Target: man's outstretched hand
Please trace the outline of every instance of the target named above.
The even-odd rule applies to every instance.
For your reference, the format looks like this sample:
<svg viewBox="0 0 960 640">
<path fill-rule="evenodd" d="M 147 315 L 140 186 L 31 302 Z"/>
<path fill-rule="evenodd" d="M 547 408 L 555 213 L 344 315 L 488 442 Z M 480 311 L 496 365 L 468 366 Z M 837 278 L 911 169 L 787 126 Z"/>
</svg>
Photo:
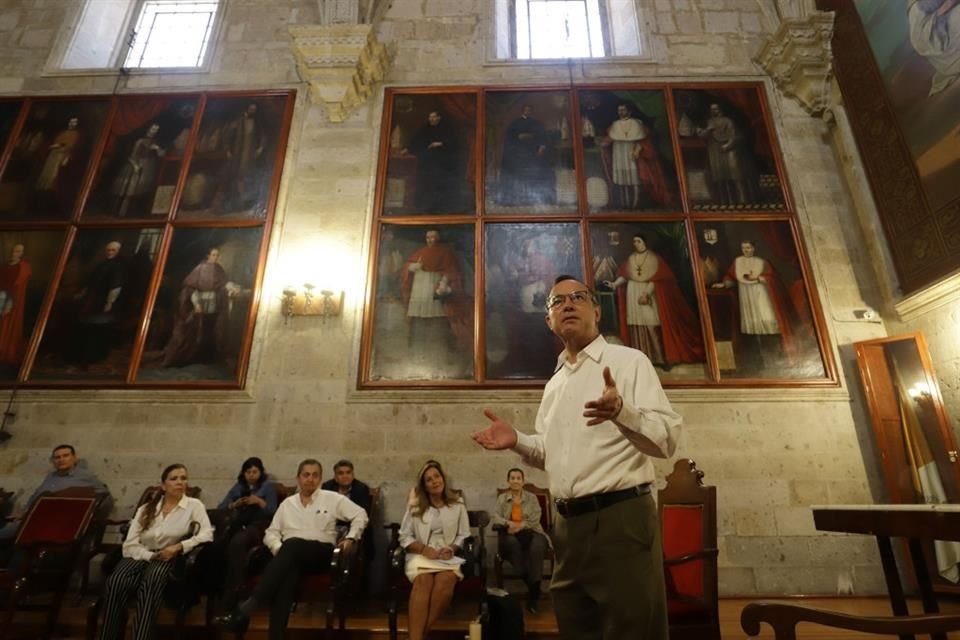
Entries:
<svg viewBox="0 0 960 640">
<path fill-rule="evenodd" d="M 623 406 L 623 402 L 609 368 L 605 367 L 603 371 L 604 389 L 602 395 L 596 400 L 585 403 L 583 416 L 589 419 L 586 426 L 594 426 L 609 420 L 614 420 L 619 414 Z"/>
<path fill-rule="evenodd" d="M 472 439 L 482 446 L 486 449 L 495 450 L 500 450 L 513 448 L 517 443 L 517 435 L 515 429 L 510 425 L 499 418 L 489 410 L 484 410 L 484 414 L 491 422 L 487 427 L 479 431 L 475 432 L 471 435 Z"/>
</svg>

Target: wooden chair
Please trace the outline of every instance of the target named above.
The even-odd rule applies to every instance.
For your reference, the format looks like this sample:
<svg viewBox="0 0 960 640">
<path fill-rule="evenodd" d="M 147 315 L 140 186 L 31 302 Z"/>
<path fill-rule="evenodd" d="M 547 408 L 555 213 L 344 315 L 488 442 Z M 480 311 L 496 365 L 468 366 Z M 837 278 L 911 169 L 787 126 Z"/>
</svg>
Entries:
<svg viewBox="0 0 960 640">
<path fill-rule="evenodd" d="M 676 462 L 672 473 L 667 476 L 666 485 L 658 494 L 658 508 L 661 525 L 670 632 L 670 640 L 720 640 L 718 600 L 716 488 L 702 484 L 703 472 L 697 469 L 694 460 L 684 459 Z"/>
<path fill-rule="evenodd" d="M 522 490 L 536 496 L 541 510 L 540 524 L 548 536 L 552 536 L 553 526 L 553 505 L 549 489 L 539 487 L 531 483 L 525 483 Z M 492 529 L 498 533 L 498 547 L 494 562 L 495 579 L 498 587 L 503 589 L 505 579 L 520 579 L 522 576 L 517 567 L 513 567 L 513 571 L 504 573 L 504 565 L 505 559 L 500 551 L 504 537 L 508 535 L 504 526 L 494 525 Z M 549 569 L 544 572 L 544 578 L 548 580 L 552 577 L 555 560 L 553 547 L 548 545 L 544 559 L 549 565 Z M 510 490 L 509 488 L 497 488 L 497 497 Z"/>
<path fill-rule="evenodd" d="M 864 633 L 888 636 L 912 637 L 917 634 L 945 637 L 947 632 L 960 631 L 960 615 L 937 614 L 882 617 L 861 616 L 839 613 L 800 605 L 771 602 L 749 603 L 741 612 L 741 627 L 751 638 L 760 634 L 760 623 L 767 623 L 773 628 L 775 640 L 797 640 L 796 627 L 799 622 L 804 622 Z M 810 637 L 818 637 L 812 632 Z"/>
<path fill-rule="evenodd" d="M 197 575 L 196 562 L 205 545 L 199 545 L 186 554 L 179 557 L 177 569 L 170 574 L 164 594 L 164 604 L 169 608 L 174 610 L 176 635 L 181 638 L 184 633 L 186 615 L 190 608 L 200 601 L 202 582 Z M 99 543 L 96 553 L 104 554 L 102 569 L 105 576 L 110 574 L 122 558 L 122 542 L 126 537 L 130 522 L 140 506 L 146 503 L 162 490 L 162 486 L 149 486 L 141 495 L 134 510 L 134 515 L 129 520 L 107 520 L 106 527 L 118 527 L 117 533 L 121 542 Z M 94 640 L 99 623 L 100 612 L 103 604 L 103 588 L 88 610 L 86 627 L 87 640 Z M 186 496 L 199 499 L 202 492 L 200 487 L 188 486 Z"/>
<path fill-rule="evenodd" d="M 91 521 L 105 495 L 67 496 L 50 493 L 39 496 L 23 519 L 14 540 L 14 556 L 9 568 L 0 570 L 0 592 L 5 594 L 5 611 L 0 628 L 0 638 L 8 638 L 16 610 L 45 608 L 48 612 L 41 638 L 48 638 L 53 631 L 69 581 L 69 577 L 75 567 L 79 552 Z M 26 595 L 35 596 L 45 594 L 48 599 L 46 603 L 33 602 L 23 606 L 22 599 Z"/>
<path fill-rule="evenodd" d="M 485 531 L 490 522 L 489 514 L 485 511 L 468 511 L 469 525 L 474 534 L 468 537 L 458 555 L 464 557 L 466 561 L 462 567 L 464 579 L 457 583 L 454 598 L 466 598 L 477 601 L 478 614 L 482 612 L 483 599 L 486 593 L 486 564 Z M 390 640 L 398 640 L 398 608 L 408 600 L 411 584 L 405 574 L 405 549 L 400 545 L 399 538 L 400 523 L 394 522 L 384 526 L 392 533 L 387 555 L 387 572 L 388 576 L 387 595 L 387 606 Z"/>
<path fill-rule="evenodd" d="M 347 596 L 352 583 L 352 577 L 361 573 L 360 565 L 363 557 L 363 540 L 354 545 L 348 554 L 338 547 L 334 549 L 328 571 L 318 574 L 311 574 L 302 577 L 292 610 L 296 610 L 301 603 L 326 600 L 324 637 L 331 638 L 335 632 L 342 635 L 345 629 L 347 612 Z M 249 576 L 245 585 L 247 592 L 252 592 L 260 578 L 260 575 L 273 556 L 265 546 L 261 545 L 251 550 L 248 556 L 248 566 Z M 275 483 L 278 497 L 278 503 L 297 493 L 297 488 Z M 236 638 L 240 639 L 244 637 L 244 631 L 236 631 Z M 374 493 L 371 489 L 371 501 Z M 333 626 L 336 618 L 336 630 Z"/>
</svg>

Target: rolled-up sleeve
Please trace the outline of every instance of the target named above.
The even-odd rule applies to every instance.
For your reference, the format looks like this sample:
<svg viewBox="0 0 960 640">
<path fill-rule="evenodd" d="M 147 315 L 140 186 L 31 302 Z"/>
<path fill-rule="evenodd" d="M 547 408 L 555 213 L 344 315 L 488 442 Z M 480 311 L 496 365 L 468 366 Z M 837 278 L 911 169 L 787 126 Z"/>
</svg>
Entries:
<svg viewBox="0 0 960 640">
<path fill-rule="evenodd" d="M 682 430 L 683 418 L 673 410 L 660 384 L 650 383 L 657 380 L 653 366 L 647 358 L 637 358 L 633 370 L 628 373 L 629 378 L 620 390 L 623 401 L 622 409 L 614 422 L 623 435 L 642 452 L 653 457 L 668 458 L 675 453 Z"/>
<path fill-rule="evenodd" d="M 350 523 L 350 528 L 346 536 L 348 539 L 359 540 L 367 524 L 368 518 L 365 510 L 344 496 L 339 496 L 336 507 L 336 514 L 338 519 L 343 520 L 348 520 Z"/>
</svg>

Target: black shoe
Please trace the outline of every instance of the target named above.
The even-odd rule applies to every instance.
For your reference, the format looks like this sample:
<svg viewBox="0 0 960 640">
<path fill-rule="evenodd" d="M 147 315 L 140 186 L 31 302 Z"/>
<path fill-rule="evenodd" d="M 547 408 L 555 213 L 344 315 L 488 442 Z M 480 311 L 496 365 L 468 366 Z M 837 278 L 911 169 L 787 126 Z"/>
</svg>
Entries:
<svg viewBox="0 0 960 640">
<path fill-rule="evenodd" d="M 528 600 L 526 607 L 527 612 L 531 614 L 537 614 L 538 612 L 537 605 L 536 601 Z"/>
<path fill-rule="evenodd" d="M 219 616 L 215 616 L 212 621 L 215 627 L 237 632 L 244 632 L 248 629 L 250 620 L 248 616 L 239 610 L 235 610 L 227 614 Z"/>
</svg>

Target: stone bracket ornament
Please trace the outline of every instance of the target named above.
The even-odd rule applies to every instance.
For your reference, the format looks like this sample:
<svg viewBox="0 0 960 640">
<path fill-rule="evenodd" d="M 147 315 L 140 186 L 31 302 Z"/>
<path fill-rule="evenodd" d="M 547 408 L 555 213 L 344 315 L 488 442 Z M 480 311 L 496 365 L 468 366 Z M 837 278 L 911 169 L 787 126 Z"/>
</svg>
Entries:
<svg viewBox="0 0 960 640">
<path fill-rule="evenodd" d="M 310 95 L 313 102 L 325 106 L 330 122 L 342 122 L 360 105 L 372 95 L 375 85 L 383 79 L 390 64 L 390 56 L 385 45 L 377 40 L 374 24 L 334 23 L 317 25 L 297 25 L 289 28 L 298 70 L 301 76 L 310 86 Z"/>
<path fill-rule="evenodd" d="M 832 63 L 831 39 L 833 32 L 834 16 L 833 12 L 812 12 L 801 17 L 783 17 L 776 33 L 769 38 L 754 59 L 771 77 L 776 85 L 786 96 L 795 98 L 806 111 L 814 116 L 823 116 L 825 120 L 830 121 Z"/>
</svg>

